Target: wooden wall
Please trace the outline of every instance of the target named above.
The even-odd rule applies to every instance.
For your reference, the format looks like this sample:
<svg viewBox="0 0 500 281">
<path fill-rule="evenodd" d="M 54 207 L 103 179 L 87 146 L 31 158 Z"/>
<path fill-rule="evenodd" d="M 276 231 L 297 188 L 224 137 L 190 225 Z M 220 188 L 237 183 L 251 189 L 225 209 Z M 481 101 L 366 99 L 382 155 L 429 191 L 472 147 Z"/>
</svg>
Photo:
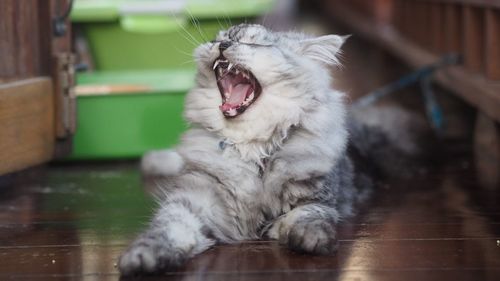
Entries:
<svg viewBox="0 0 500 281">
<path fill-rule="evenodd" d="M 500 44 L 500 0 L 378 0 L 374 1 L 366 0 L 343 1 L 339 0 L 322 0 L 323 7 L 330 17 L 348 26 L 356 36 L 360 36 L 381 47 L 413 67 L 421 67 L 436 61 L 444 54 L 457 53 L 463 58 L 463 64 L 440 71 L 435 76 L 435 80 L 444 87 L 484 113 L 495 121 L 500 122 Z M 381 10 L 385 13 L 376 12 Z"/>
<path fill-rule="evenodd" d="M 468 133 L 469 137 L 474 136 L 474 152 L 477 171 L 485 186 L 496 188 L 500 188 L 500 16 L 500 0 L 355 0 L 351 1 L 337 0 L 317 0 L 322 10 L 330 20 L 341 24 L 356 36 L 367 42 L 367 48 L 380 48 L 410 67 L 419 68 L 435 62 L 444 55 L 451 53 L 459 54 L 463 60 L 460 64 L 442 69 L 434 73 L 433 80 L 449 92 L 476 109 L 475 128 Z M 454 112 L 457 116 L 461 112 Z"/>
<path fill-rule="evenodd" d="M 49 1 L 44 1 L 22 0 L 2 0 L 0 3 L 0 13 L 1 17 L 0 24 L 0 52 L 2 59 L 0 66 L 0 78 L 5 81 L 22 79 L 44 75 L 50 75 L 49 62 L 50 56 L 47 56 L 50 46 L 50 40 L 46 37 L 50 31 L 51 25 L 49 15 Z"/>
<path fill-rule="evenodd" d="M 500 1 L 444 0 L 399 0 L 393 2 L 393 14 L 392 25 L 406 37 L 435 54 L 442 54 L 448 52 L 462 53 L 466 68 L 491 80 L 500 81 Z"/>
</svg>

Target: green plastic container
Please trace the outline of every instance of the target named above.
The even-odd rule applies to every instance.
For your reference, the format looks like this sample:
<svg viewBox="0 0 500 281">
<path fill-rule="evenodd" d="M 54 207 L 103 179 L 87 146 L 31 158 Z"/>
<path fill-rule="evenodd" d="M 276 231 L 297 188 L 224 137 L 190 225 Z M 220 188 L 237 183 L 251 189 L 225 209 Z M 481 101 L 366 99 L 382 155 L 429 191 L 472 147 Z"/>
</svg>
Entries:
<svg viewBox="0 0 500 281">
<path fill-rule="evenodd" d="M 135 158 L 150 150 L 166 148 L 177 143 L 181 134 L 188 127 L 183 120 L 182 114 L 185 94 L 193 86 L 195 73 L 193 70 L 147 70 L 149 71 L 111 72 L 98 72 L 78 75 L 77 80 L 78 85 L 77 92 L 87 91 L 92 94 L 77 94 L 78 115 L 77 129 L 73 144 L 74 144 L 72 159 L 102 159 Z M 105 89 L 111 89 L 112 93 Z"/>
<path fill-rule="evenodd" d="M 97 69 L 101 70 L 152 69 L 193 66 L 192 52 L 196 46 L 203 42 L 213 40 L 218 31 L 229 26 L 258 16 L 271 8 L 274 0 L 147 0 L 76 0 L 71 16 L 73 22 L 81 25 L 88 40 Z"/>
</svg>

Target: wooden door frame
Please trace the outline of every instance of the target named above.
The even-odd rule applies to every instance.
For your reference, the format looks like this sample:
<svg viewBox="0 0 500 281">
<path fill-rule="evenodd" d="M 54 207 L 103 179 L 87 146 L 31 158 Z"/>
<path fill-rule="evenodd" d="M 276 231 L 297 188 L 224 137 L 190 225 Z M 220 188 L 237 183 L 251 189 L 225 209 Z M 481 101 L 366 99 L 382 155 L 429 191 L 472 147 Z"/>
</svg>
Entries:
<svg viewBox="0 0 500 281">
<path fill-rule="evenodd" d="M 0 41 L 0 56 L 12 58 L 0 67 L 0 175 L 10 173 L 66 155 L 71 151 L 71 142 L 75 127 L 76 110 L 73 89 L 74 82 L 73 59 L 71 52 L 71 33 L 69 20 L 65 19 L 67 30 L 63 36 L 54 36 L 54 18 L 62 13 L 69 4 L 69 0 L 2 0 L 0 7 L 3 12 L 3 17 L 0 21 Z"/>
</svg>

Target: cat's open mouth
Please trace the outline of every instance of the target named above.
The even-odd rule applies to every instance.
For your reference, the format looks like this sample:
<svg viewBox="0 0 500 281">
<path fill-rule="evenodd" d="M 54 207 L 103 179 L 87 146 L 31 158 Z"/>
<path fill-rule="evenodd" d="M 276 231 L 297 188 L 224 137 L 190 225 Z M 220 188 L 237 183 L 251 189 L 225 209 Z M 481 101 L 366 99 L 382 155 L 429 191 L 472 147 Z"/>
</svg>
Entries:
<svg viewBox="0 0 500 281">
<path fill-rule="evenodd" d="M 242 113 L 258 98 L 261 93 L 261 87 L 258 81 L 250 71 L 238 65 L 234 65 L 222 55 L 214 61 L 213 68 L 215 72 L 217 83 L 222 99 L 222 103 L 219 107 L 225 117 L 230 118 L 235 117 Z"/>
</svg>

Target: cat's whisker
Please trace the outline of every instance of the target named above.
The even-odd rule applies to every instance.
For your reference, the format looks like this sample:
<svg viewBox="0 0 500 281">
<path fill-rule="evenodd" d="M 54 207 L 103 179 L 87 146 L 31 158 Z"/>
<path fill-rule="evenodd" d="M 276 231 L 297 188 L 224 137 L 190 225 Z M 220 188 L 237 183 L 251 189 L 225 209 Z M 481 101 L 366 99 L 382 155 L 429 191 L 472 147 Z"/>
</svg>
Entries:
<svg viewBox="0 0 500 281">
<path fill-rule="evenodd" d="M 196 47 L 200 44 L 198 42 L 194 41 L 186 36 L 184 33 L 179 30 L 177 30 L 177 33 L 183 37 L 186 41 L 187 42 L 191 44 L 192 46 Z M 177 22 L 178 25 L 181 26 L 181 24 Z"/>
<path fill-rule="evenodd" d="M 263 17 L 262 21 L 262 25 L 266 27 L 267 27 L 266 20 L 267 22 L 267 17 L 269 16 L 270 12 L 266 12 Z"/>
<path fill-rule="evenodd" d="M 193 54 L 180 50 L 177 46 L 173 46 L 177 53 L 182 54 L 189 58 L 190 59 L 184 62 L 180 63 L 180 65 L 185 65 L 189 63 L 195 62 L 197 61 L 193 58 Z"/>
<path fill-rule="evenodd" d="M 189 61 L 182 62 L 180 65 L 184 66 L 185 65 L 190 64 L 196 61 L 194 60 L 187 60 Z"/>
<path fill-rule="evenodd" d="M 222 8 L 224 14 L 223 18 L 226 23 L 227 26 L 233 26 L 233 25 L 229 16 L 227 12 L 227 11 L 223 5 Z"/>
<path fill-rule="evenodd" d="M 178 47 L 174 46 L 173 46 L 175 50 L 179 53 L 187 56 L 188 57 L 193 57 L 193 54 L 191 53 L 189 53 L 179 49 Z"/>
<path fill-rule="evenodd" d="M 216 16 L 216 19 L 221 30 L 225 29 L 221 23 L 219 19 L 220 18 Z"/>
<path fill-rule="evenodd" d="M 162 200 L 162 199 L 159 194 L 152 192 L 154 193 L 151 193 L 152 198 L 153 196 L 153 201 L 157 202 L 161 202 Z"/>
<path fill-rule="evenodd" d="M 186 9 L 186 10 L 190 17 L 192 21 L 198 32 L 205 42 L 207 42 L 209 41 L 206 35 L 206 34 L 203 33 L 199 22 L 197 18 L 195 18 L 191 12 L 190 13 L 189 9 Z"/>
<path fill-rule="evenodd" d="M 181 29 L 185 34 L 181 33 L 182 32 L 178 30 L 177 32 L 182 36 L 189 42 L 194 46 L 197 47 L 197 46 L 203 44 L 197 40 L 184 26 L 177 16 L 176 14 L 170 13 L 170 14 L 174 19 L 176 23 Z M 188 39 L 185 35 L 189 36 L 189 38 Z"/>
</svg>

